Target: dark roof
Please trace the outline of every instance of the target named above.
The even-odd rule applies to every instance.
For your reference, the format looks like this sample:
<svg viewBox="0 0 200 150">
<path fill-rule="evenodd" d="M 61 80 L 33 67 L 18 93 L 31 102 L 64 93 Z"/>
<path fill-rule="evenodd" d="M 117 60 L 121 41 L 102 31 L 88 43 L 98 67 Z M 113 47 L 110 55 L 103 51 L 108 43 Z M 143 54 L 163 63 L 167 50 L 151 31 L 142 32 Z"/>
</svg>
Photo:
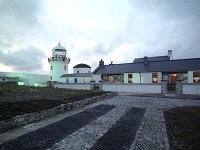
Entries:
<svg viewBox="0 0 200 150">
<path fill-rule="evenodd" d="M 176 60 L 158 61 L 153 62 L 155 61 L 150 62 L 146 65 L 143 63 L 131 63 L 119 64 L 105 65 L 101 67 L 100 67 L 93 72 L 95 74 L 114 74 L 127 73 L 152 72 L 184 72 L 196 70 L 200 70 L 200 58 L 194 58 L 192 59 L 182 59 Z"/>
<path fill-rule="evenodd" d="M 148 60 L 149 62 L 154 61 L 165 61 L 170 60 L 170 57 L 166 56 L 158 56 L 156 57 L 148 57 Z M 134 61 L 134 63 L 139 63 L 144 62 L 144 58 L 136 58 Z"/>
<path fill-rule="evenodd" d="M 64 49 L 55 49 L 55 51 L 67 51 Z"/>
<path fill-rule="evenodd" d="M 12 81 L 17 82 L 21 82 L 22 80 L 18 77 L 8 77 L 0 76 L 1 79 L 9 79 L 5 82 L 14 82 Z"/>
<path fill-rule="evenodd" d="M 81 73 L 77 74 L 65 74 L 60 77 L 92 77 L 92 73 Z"/>
<path fill-rule="evenodd" d="M 89 65 L 85 64 L 81 63 L 83 64 L 78 64 L 73 67 L 74 68 L 91 68 Z"/>
</svg>

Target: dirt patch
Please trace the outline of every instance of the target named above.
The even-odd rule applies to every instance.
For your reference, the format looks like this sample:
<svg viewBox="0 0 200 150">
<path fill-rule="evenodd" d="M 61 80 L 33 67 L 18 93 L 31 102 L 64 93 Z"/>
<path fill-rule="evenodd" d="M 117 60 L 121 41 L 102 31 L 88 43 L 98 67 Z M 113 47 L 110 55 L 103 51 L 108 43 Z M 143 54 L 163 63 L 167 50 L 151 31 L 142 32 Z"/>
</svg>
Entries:
<svg viewBox="0 0 200 150">
<path fill-rule="evenodd" d="M 166 123 L 167 131 L 170 144 L 170 149 L 175 150 L 179 150 L 177 149 L 184 150 L 196 150 L 200 148 L 200 108 L 199 106 L 196 106 L 192 107 L 188 107 L 174 108 L 168 111 L 166 111 L 164 112 Z"/>
<path fill-rule="evenodd" d="M 83 90 L 61 89 L 56 88 L 52 88 L 30 87 L 23 87 L 15 85 L 12 85 L 0 84 L 0 121 L 4 120 L 9 119 L 15 116 L 39 111 L 52 108 L 60 105 L 85 99 L 101 95 L 107 93 L 102 91 Z"/>
</svg>

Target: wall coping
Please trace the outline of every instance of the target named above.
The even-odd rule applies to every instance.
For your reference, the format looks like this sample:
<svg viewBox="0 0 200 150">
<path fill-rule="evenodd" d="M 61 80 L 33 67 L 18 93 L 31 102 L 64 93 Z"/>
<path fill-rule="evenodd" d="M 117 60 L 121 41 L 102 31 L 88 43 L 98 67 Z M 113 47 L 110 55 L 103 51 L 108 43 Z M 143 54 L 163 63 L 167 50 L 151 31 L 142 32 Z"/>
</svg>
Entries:
<svg viewBox="0 0 200 150">
<path fill-rule="evenodd" d="M 78 85 L 78 84 L 85 85 L 83 84 L 87 85 L 90 85 L 90 83 L 55 83 L 55 85 L 58 84 L 65 84 Z"/>
<path fill-rule="evenodd" d="M 137 85 L 151 85 L 156 86 L 157 85 L 161 85 L 161 83 L 108 83 L 104 82 L 101 84 L 106 85 L 134 85 L 132 86 Z"/>
<path fill-rule="evenodd" d="M 181 83 L 184 85 L 200 85 L 200 83 Z"/>
</svg>

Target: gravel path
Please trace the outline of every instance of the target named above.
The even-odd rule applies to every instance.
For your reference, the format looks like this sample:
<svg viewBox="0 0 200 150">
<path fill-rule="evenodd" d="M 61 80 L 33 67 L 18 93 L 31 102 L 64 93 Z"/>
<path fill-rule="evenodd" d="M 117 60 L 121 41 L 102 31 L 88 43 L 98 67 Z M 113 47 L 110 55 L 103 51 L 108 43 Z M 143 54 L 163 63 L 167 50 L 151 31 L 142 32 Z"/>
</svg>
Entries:
<svg viewBox="0 0 200 150">
<path fill-rule="evenodd" d="M 18 138 L 0 145 L 0 149 L 11 150 L 38 150 L 42 150 L 47 148 L 53 144 L 61 140 L 65 137 L 73 133 L 73 132 L 90 123 L 114 108 L 114 106 L 110 105 L 104 105 L 102 104 L 89 109 L 72 116 L 64 119 L 55 123 L 51 124 L 47 126 L 34 131 L 26 134 Z"/>
<path fill-rule="evenodd" d="M 149 108 L 146 112 L 143 119 L 140 129 L 139 129 L 135 140 L 132 145 L 130 149 L 133 150 L 142 150 L 146 149 L 151 150 L 167 150 L 169 149 L 169 145 L 167 137 L 166 129 L 164 121 L 163 111 L 161 110 L 160 110 Z"/>
<path fill-rule="evenodd" d="M 111 127 L 109 131 L 104 134 L 95 144 L 91 149 L 92 150 L 102 150 L 121 149 L 129 149 L 135 137 L 137 131 L 141 124 L 141 121 L 144 115 L 144 112 L 147 110 L 143 108 L 135 108 L 133 107 L 122 117 Z"/>
<path fill-rule="evenodd" d="M 146 97 L 120 96 L 115 97 L 101 101 L 91 106 L 88 110 L 75 114 L 65 119 L 67 121 L 62 122 L 61 132 L 56 132 L 55 128 L 50 125 L 40 129 L 33 132 L 27 133 L 31 136 L 33 136 L 33 133 L 40 131 L 45 135 L 49 135 L 49 131 L 55 134 L 51 137 L 46 137 L 43 139 L 39 138 L 34 142 L 38 143 L 42 143 L 49 146 L 35 148 L 34 146 L 36 145 L 27 143 L 29 149 L 49 149 L 64 150 L 68 149 L 73 150 L 96 149 L 94 150 L 107 149 L 113 149 L 150 150 L 169 150 L 169 146 L 163 113 L 164 110 L 170 109 L 174 107 L 191 106 L 200 106 L 200 100 L 175 99 Z M 4 146 L 10 144 L 14 149 L 14 145 L 9 142 L 0 146 L 0 150 L 6 150 L 10 148 Z M 45 141 L 51 138 L 55 140 L 49 144 Z M 70 123 L 71 126 L 77 128 L 70 129 L 67 127 Z M 19 136 L 18 141 L 19 143 L 23 141 Z M 20 149 L 27 149 L 22 147 L 18 144 Z M 62 135 L 62 131 L 68 132 Z M 84 115 L 80 115 L 85 112 L 88 112 Z M 87 123 L 82 123 L 84 119 Z M 56 125 L 56 129 L 61 127 Z M 78 118 L 74 121 L 73 117 Z M 32 141 L 29 138 L 28 141 Z M 72 118 L 71 120 L 68 118 Z M 58 138 L 56 137 L 61 136 Z"/>
</svg>

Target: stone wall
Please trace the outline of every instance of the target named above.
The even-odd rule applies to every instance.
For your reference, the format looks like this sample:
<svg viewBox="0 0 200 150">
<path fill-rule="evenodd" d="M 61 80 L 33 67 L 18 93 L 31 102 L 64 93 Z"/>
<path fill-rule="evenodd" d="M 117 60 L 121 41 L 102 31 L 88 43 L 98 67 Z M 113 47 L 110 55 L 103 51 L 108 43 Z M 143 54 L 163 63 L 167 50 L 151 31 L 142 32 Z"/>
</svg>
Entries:
<svg viewBox="0 0 200 150">
<path fill-rule="evenodd" d="M 182 80 L 178 79 L 176 81 L 176 94 L 182 94 L 183 87 Z"/>
<path fill-rule="evenodd" d="M 168 92 L 167 87 L 167 80 L 161 80 L 161 92 L 165 94 L 166 93 Z"/>
<path fill-rule="evenodd" d="M 90 85 L 91 87 L 90 83 L 55 83 L 53 87 L 58 88 L 74 89 L 79 89 L 90 90 L 91 89 Z"/>
<path fill-rule="evenodd" d="M 107 93 L 102 95 L 89 98 L 79 101 L 71 103 L 65 104 L 55 107 L 51 109 L 41 111 L 33 113 L 26 114 L 24 115 L 20 115 L 4 121 L 0 121 L 0 133 L 6 132 L 6 131 L 21 127 L 21 126 L 36 122 L 37 122 L 43 119 L 51 117 L 64 112 L 76 109 L 80 107 L 84 107 L 85 106 L 96 102 L 106 98 L 110 98 L 117 95 L 119 93 L 113 92 L 111 93 Z"/>
</svg>

